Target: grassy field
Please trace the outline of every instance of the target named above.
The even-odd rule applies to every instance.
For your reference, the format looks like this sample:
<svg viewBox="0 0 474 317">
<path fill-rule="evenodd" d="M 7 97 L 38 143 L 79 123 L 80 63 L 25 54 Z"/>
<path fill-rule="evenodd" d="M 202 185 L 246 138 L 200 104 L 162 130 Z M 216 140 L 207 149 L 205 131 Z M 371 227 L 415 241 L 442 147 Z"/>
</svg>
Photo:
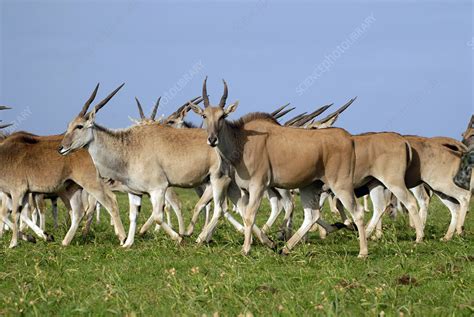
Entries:
<svg viewBox="0 0 474 317">
<path fill-rule="evenodd" d="M 8 250 L 9 232 L 0 242 L 0 316 L 7 315 L 193 315 L 223 316 L 244 315 L 321 315 L 454 316 L 472 316 L 474 312 L 474 219 L 471 209 L 466 222 L 466 236 L 456 237 L 448 243 L 439 241 L 446 231 L 449 220 L 448 210 L 435 198 L 430 207 L 424 244 L 414 245 L 414 230 L 408 228 L 406 219 L 399 217 L 395 222 L 386 217 L 384 225 L 385 232 L 382 240 L 369 242 L 370 257 L 366 260 L 357 259 L 358 243 L 354 232 L 342 230 L 322 241 L 315 232 L 310 237 L 308 243 L 297 246 L 291 255 L 284 257 L 255 242 L 249 257 L 241 256 L 240 251 L 243 238 L 222 219 L 211 245 L 197 247 L 194 243 L 195 236 L 187 239 L 183 246 L 178 246 L 162 232 L 152 233 L 136 239 L 134 247 L 128 251 L 120 248 L 104 212 L 100 224 L 94 224 L 92 234 L 85 242 L 77 235 L 71 246 L 62 248 L 59 243 L 66 231 L 66 217 L 63 209 L 60 228 L 53 232 L 57 242 L 51 243 L 40 241 L 36 244 L 24 242 L 14 250 Z M 179 190 L 187 220 L 196 197 L 192 191 Z M 122 218 L 128 229 L 127 202 L 125 195 L 119 195 Z M 150 206 L 147 200 L 139 220 L 141 225 L 149 214 Z M 268 214 L 268 204 L 264 203 L 258 221 L 263 224 Z M 295 225 L 300 225 L 302 210 L 298 205 Z M 333 218 L 326 212 L 326 218 Z"/>
</svg>

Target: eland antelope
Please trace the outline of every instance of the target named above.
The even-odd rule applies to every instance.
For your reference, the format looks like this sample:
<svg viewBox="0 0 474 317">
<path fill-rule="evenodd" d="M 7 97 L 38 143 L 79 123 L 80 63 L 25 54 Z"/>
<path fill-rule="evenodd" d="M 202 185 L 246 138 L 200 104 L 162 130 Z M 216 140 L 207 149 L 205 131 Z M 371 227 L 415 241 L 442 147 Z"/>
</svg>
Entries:
<svg viewBox="0 0 474 317">
<path fill-rule="evenodd" d="M 292 196 L 288 190 L 276 188 L 269 188 L 264 194 L 269 200 L 271 208 L 271 212 L 267 221 L 261 229 L 265 234 L 270 229 L 283 208 L 285 211 L 285 216 L 278 235 L 283 239 L 291 234 L 292 218 L 294 207 Z M 184 120 L 185 116 L 190 109 L 186 103 L 186 107 L 182 106 L 164 120 L 164 123 L 177 128 L 197 128 L 191 123 Z M 233 180 L 232 180 L 228 188 L 227 196 L 236 206 L 242 197 L 240 190 Z M 243 226 L 229 214 L 224 209 L 224 216 L 238 231 L 243 233 Z M 190 224 L 188 228 L 187 235 L 191 235 L 201 209 L 197 208 L 194 213 Z M 293 108 L 282 111 L 289 104 L 287 104 L 272 113 L 273 117 L 281 117 L 295 108 Z M 208 204 L 212 198 L 204 192 L 201 202 L 202 205 Z M 200 235 L 197 242 L 204 240 L 209 241 L 212 236 L 204 236 Z M 205 226 L 208 222 L 207 209 L 206 211 L 206 219 Z M 190 101 L 197 104 L 203 100 L 199 98 L 199 102 Z M 232 176 L 235 171 L 231 170 L 230 175 Z M 207 196 L 207 200 L 204 198 Z"/>
<path fill-rule="evenodd" d="M 118 214 L 118 205 L 114 195 L 106 187 L 99 177 L 90 157 L 86 151 L 79 151 L 70 157 L 66 158 L 58 154 L 57 150 L 63 137 L 62 135 L 42 137 L 33 135 L 28 133 L 18 132 L 6 138 L 0 145 L 0 159 L 2 163 L 0 167 L 0 173 L 2 177 L 0 181 L 0 190 L 5 193 L 11 198 L 13 223 L 12 230 L 13 236 L 10 244 L 11 248 L 18 245 L 18 232 L 17 223 L 20 207 L 24 204 L 27 193 L 55 193 L 63 197 L 70 202 L 72 209 L 71 226 L 62 243 L 67 246 L 73 237 L 83 213 L 82 203 L 80 198 L 82 189 L 94 196 L 109 212 L 114 220 L 116 232 L 121 242 L 125 238 L 125 234 L 122 223 Z M 45 233 L 42 238 L 49 239 Z"/>
<path fill-rule="evenodd" d="M 227 85 L 224 80 L 224 92 L 218 106 L 211 106 L 207 95 L 206 78 L 203 85 L 204 109 L 190 102 L 190 106 L 194 112 L 201 116 L 206 124 L 207 136 L 207 144 L 212 148 L 216 148 L 222 160 L 233 166 L 235 170 L 235 179 L 245 198 L 244 231 L 245 236 L 242 254 L 248 254 L 250 250 L 255 216 L 266 188 L 273 187 L 288 189 L 299 188 L 305 216 L 303 224 L 288 242 L 283 250 L 285 254 L 303 237 L 319 217 L 319 192 L 321 188 L 321 182 L 326 183 L 351 213 L 358 228 L 360 244 L 359 257 L 366 257 L 368 253 L 363 220 L 363 209 L 355 198 L 353 183 L 355 156 L 354 145 L 351 135 L 342 129 L 333 128 L 320 130 L 306 130 L 282 126 L 269 114 L 251 113 L 233 122 L 227 120 L 227 116 L 236 110 L 238 101 L 225 107 L 228 92 Z M 262 231 L 256 234 L 260 240 L 268 239 Z"/>
<path fill-rule="evenodd" d="M 417 232 L 417 242 L 421 241 L 426 220 L 429 196 L 424 187 L 425 183 L 441 200 L 447 206 L 451 213 L 451 223 L 443 240 L 450 240 L 457 224 L 457 232 L 461 234 L 464 221 L 470 194 L 454 185 L 452 181 L 445 179 L 446 175 L 454 175 L 453 171 L 459 164 L 459 158 L 466 149 L 461 142 L 446 137 L 426 138 L 411 136 L 402 136 L 409 145 L 411 156 L 404 170 L 404 185 L 400 184 L 400 188 L 405 187 L 410 189 L 419 205 L 419 213 L 410 212 L 410 220 Z M 376 227 L 376 238 L 381 236 L 381 216 L 390 203 L 391 195 L 383 192 L 387 186 L 374 186 L 370 191 L 374 209 L 373 217 L 367 226 L 366 232 L 368 237 Z M 355 136 L 356 151 L 363 144 L 357 141 L 359 137 Z M 379 169 L 380 176 L 386 178 L 382 175 L 389 172 Z M 361 167 L 357 159 L 360 155 L 356 157 L 356 170 Z M 411 207 L 413 204 L 412 195 L 408 194 Z M 386 154 L 393 152 L 392 147 Z M 363 149 L 360 153 L 369 153 Z M 392 162 L 392 166 L 396 166 L 396 162 Z M 404 207 L 409 207 L 403 201 Z M 383 145 L 377 149 L 383 149 Z M 388 192 L 394 192 L 388 188 Z M 400 154 L 399 158 L 404 156 Z"/>
</svg>

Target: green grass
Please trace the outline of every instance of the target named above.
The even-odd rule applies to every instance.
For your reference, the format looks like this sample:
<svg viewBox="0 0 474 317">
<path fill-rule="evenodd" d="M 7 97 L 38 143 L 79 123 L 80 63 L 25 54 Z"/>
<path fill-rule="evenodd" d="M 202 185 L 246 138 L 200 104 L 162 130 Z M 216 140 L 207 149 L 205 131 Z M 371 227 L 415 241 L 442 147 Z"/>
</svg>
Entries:
<svg viewBox="0 0 474 317">
<path fill-rule="evenodd" d="M 20 246 L 12 251 L 7 248 L 10 237 L 8 232 L 0 242 L 0 315 L 204 315 L 213 315 L 217 313 L 222 316 L 243 315 L 380 315 L 383 311 L 386 316 L 472 316 L 474 312 L 474 256 L 472 207 L 466 221 L 466 235 L 447 242 L 438 241 L 446 231 L 449 221 L 449 211 L 435 198 L 430 207 L 424 242 L 417 246 L 414 242 L 414 230 L 408 228 L 407 220 L 400 216 L 395 222 L 385 217 L 383 239 L 369 242 L 370 257 L 366 260 L 357 259 L 358 243 L 354 232 L 342 230 L 321 241 L 316 233 L 311 234 L 308 243 L 297 246 L 289 256 L 284 257 L 257 243 L 253 245 L 250 256 L 244 258 L 240 253 L 243 237 L 221 220 L 211 245 L 198 247 L 194 244 L 195 236 L 187 239 L 184 246 L 178 246 L 161 231 L 137 238 L 132 249 L 126 250 L 119 247 L 105 211 L 99 224 L 93 224 L 93 231 L 86 242 L 77 234 L 70 247 L 59 246 L 66 231 L 66 218 L 63 208 L 60 228 L 53 232 L 57 242 L 32 244 L 22 241 Z M 197 196 L 191 191 L 179 190 L 187 221 Z M 125 195 L 119 195 L 122 218 L 128 229 L 128 203 Z M 151 211 L 148 199 L 138 220 L 142 224 Z M 257 221 L 262 224 L 268 215 L 269 206 L 265 203 Z M 302 210 L 297 206 L 295 225 L 300 225 Z M 333 220 L 329 212 L 324 212 L 325 218 Z"/>
</svg>

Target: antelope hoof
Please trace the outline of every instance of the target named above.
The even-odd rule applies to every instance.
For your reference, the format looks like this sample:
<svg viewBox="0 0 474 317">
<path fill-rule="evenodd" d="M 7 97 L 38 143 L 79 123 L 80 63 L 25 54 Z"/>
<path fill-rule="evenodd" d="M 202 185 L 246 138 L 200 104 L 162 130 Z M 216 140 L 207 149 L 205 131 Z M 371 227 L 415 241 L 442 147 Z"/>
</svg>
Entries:
<svg viewBox="0 0 474 317">
<path fill-rule="evenodd" d="M 249 251 L 251 250 L 244 248 L 243 248 L 241 252 L 242 255 L 244 256 L 248 256 L 249 255 Z"/>
<path fill-rule="evenodd" d="M 143 227 L 142 227 L 139 232 L 139 234 L 138 232 L 139 236 L 144 236 L 147 231 L 146 229 L 145 231 Z"/>
<path fill-rule="evenodd" d="M 16 248 L 18 245 L 18 243 L 11 243 L 9 246 L 10 249 Z"/>
<path fill-rule="evenodd" d="M 416 241 L 414 241 L 418 244 L 423 242 L 423 237 L 419 238 L 416 238 Z"/>
<path fill-rule="evenodd" d="M 202 236 L 200 236 L 196 239 L 196 243 L 199 245 L 202 245 L 204 241 L 205 240 L 200 237 Z"/>
<path fill-rule="evenodd" d="M 440 239 L 440 241 L 445 242 L 449 241 L 453 238 L 449 236 L 444 236 L 444 237 Z"/>
<path fill-rule="evenodd" d="M 125 249 L 129 248 L 133 245 L 133 241 L 127 239 L 123 245 L 120 246 Z"/>
<path fill-rule="evenodd" d="M 367 259 L 368 257 L 368 253 L 359 253 L 358 258 L 363 259 Z"/>
<path fill-rule="evenodd" d="M 285 256 L 289 255 L 290 251 L 286 246 L 284 248 L 283 246 L 283 250 L 282 248 L 279 253 L 281 253 L 279 254 Z"/>
<path fill-rule="evenodd" d="M 182 236 L 178 236 L 175 241 L 177 242 L 178 246 L 183 245 L 184 245 L 184 241 Z"/>
</svg>

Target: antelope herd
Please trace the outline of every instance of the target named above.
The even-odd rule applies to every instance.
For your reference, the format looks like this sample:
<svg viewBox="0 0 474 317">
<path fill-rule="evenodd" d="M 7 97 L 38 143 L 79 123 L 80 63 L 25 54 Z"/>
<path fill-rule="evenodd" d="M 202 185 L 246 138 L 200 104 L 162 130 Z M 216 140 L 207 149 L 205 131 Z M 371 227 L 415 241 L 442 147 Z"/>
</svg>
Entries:
<svg viewBox="0 0 474 317">
<path fill-rule="evenodd" d="M 17 247 L 20 239 L 35 240 L 25 232 L 28 226 L 42 239 L 49 241 L 54 238 L 45 231 L 45 199 L 52 200 L 54 223 L 57 227 L 57 198 L 63 202 L 70 215 L 70 227 L 61 244 L 68 245 L 74 237 L 82 219 L 86 219 L 83 234 L 87 234 L 99 206 L 103 206 L 110 215 L 115 233 L 123 247 L 133 246 L 143 195 L 149 195 L 152 206 L 151 215 L 138 232 L 143 235 L 154 224 L 179 244 L 185 236 L 191 236 L 202 210 L 206 210 L 205 225 L 195 241 L 199 243 L 209 242 L 222 215 L 244 236 L 242 254 L 249 254 L 253 236 L 269 248 L 276 249 L 276 244 L 267 234 L 282 210 L 286 212 L 277 238 L 287 241 L 281 251 L 285 255 L 312 230 L 319 230 L 321 237 L 345 227 L 358 231 L 360 258 L 368 255 L 367 239 L 375 230 L 374 239 L 382 236 L 382 215 L 388 212 L 394 200 L 406 209 L 416 234 L 416 243 L 422 242 L 431 195 L 436 195 L 449 211 L 452 218 L 443 240 L 450 240 L 455 233 L 462 234 L 474 183 L 471 171 L 474 164 L 474 115 L 463 135 L 463 142 L 445 137 L 432 138 L 402 135 L 394 132 L 366 133 L 353 136 L 343 129 L 332 127 L 339 115 L 354 102 L 355 98 L 322 120 L 314 119 L 332 105 L 327 105 L 309 113 L 300 114 L 282 124 L 278 120 L 294 109 L 286 105 L 271 113 L 250 113 L 233 122 L 227 118 L 238 108 L 238 101 L 227 105 L 228 87 L 224 80 L 224 92 L 217 107 L 210 104 L 205 78 L 201 96 L 190 100 L 166 118 L 156 119 L 160 98 L 155 105 L 150 117 L 146 117 L 140 102 L 136 99 L 140 117 L 131 128 L 111 130 L 96 123 L 97 112 L 106 105 L 121 88 L 123 84 L 96 105 L 92 106 L 99 88 L 98 84 L 77 116 L 68 125 L 64 135 L 39 136 L 23 131 L 0 135 L 0 237 L 6 228 L 11 230 L 10 248 Z M 185 227 L 181 204 L 173 187 L 194 188 L 199 197 L 189 225 Z M 129 229 L 127 235 L 120 217 L 115 191 L 127 193 L 129 200 Z M 299 193 L 305 218 L 296 232 L 292 234 L 292 219 L 294 208 L 294 196 Z M 261 229 L 254 222 L 263 198 L 269 199 L 271 208 L 270 217 Z M 331 209 L 341 216 L 341 222 L 329 224 L 320 212 L 326 198 L 330 203 Z M 190 110 L 202 117 L 205 129 L 196 127 L 184 119 Z M 363 207 L 358 198 L 372 199 L 373 212 L 369 224 L 364 225 L 364 212 L 369 210 L 367 204 Z M 178 224 L 177 232 L 171 224 L 168 207 L 174 210 Z M 243 221 L 243 226 L 228 207 L 228 198 Z M 212 204 L 214 214 L 209 215 Z M 10 109 L 0 105 L 0 110 Z"/>
</svg>

